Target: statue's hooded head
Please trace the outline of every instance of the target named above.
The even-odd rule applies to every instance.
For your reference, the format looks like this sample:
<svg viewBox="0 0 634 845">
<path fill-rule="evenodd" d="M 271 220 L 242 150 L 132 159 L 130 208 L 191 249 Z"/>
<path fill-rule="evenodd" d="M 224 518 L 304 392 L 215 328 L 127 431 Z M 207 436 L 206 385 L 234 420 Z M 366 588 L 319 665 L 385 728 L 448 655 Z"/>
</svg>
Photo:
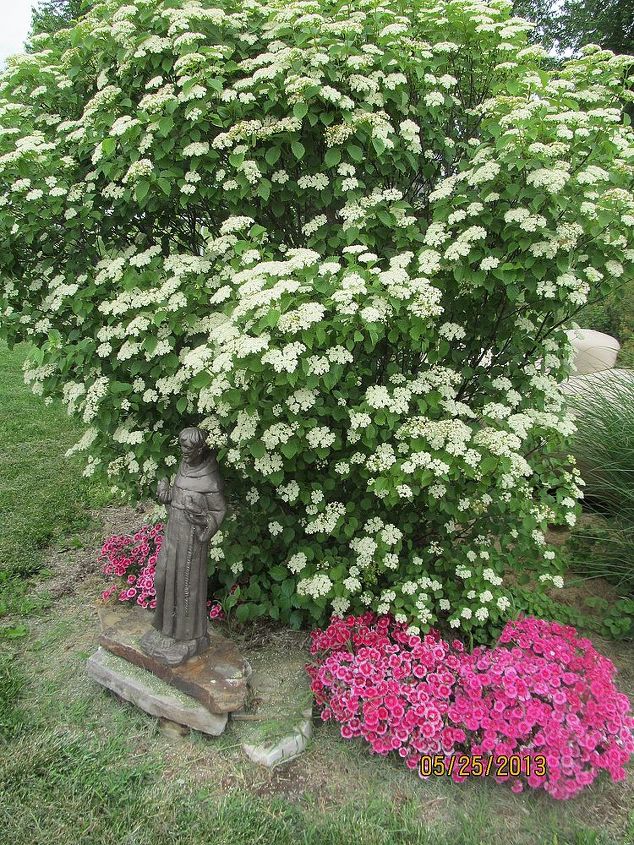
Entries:
<svg viewBox="0 0 634 845">
<path fill-rule="evenodd" d="M 201 429 L 194 427 L 188 427 L 181 432 L 179 436 L 179 443 L 184 460 L 191 465 L 196 465 L 202 463 L 209 455 L 210 451 L 206 441 L 207 436 Z"/>
</svg>

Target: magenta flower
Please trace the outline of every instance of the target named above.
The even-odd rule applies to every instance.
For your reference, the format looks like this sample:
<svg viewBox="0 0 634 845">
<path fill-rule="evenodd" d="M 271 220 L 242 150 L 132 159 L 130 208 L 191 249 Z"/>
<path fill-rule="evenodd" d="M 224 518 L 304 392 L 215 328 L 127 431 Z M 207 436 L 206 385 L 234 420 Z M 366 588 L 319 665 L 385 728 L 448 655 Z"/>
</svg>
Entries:
<svg viewBox="0 0 634 845">
<path fill-rule="evenodd" d="M 343 738 L 362 737 L 376 754 L 385 755 L 396 750 L 409 768 L 416 768 L 422 754 L 481 754 L 486 757 L 518 756 L 523 763 L 519 777 L 505 771 L 495 772 L 497 782 L 509 782 L 513 791 L 521 792 L 525 786 L 544 790 L 557 800 L 571 797 L 593 782 L 603 769 L 615 781 L 625 778 L 625 766 L 634 751 L 633 724 L 629 701 L 614 685 L 615 666 L 572 628 L 532 618 L 507 623 L 494 648 L 479 647 L 468 655 L 460 642 L 445 643 L 435 631 L 423 637 L 407 635 L 405 626 L 388 617 L 367 613 L 358 617 L 332 618 L 328 628 L 311 632 L 314 661 L 306 667 L 323 721 L 337 720 Z M 455 781 L 465 780 L 455 769 L 452 776 Z M 537 761 L 545 758 L 545 771 Z"/>
<path fill-rule="evenodd" d="M 154 582 L 157 559 L 164 539 L 164 526 L 159 523 L 151 527 L 145 525 L 132 535 L 113 535 L 106 539 L 99 554 L 103 574 L 121 579 L 122 584 L 115 584 L 103 591 L 101 595 L 103 601 L 108 602 L 118 590 L 117 601 L 135 603 L 144 608 L 154 609 L 156 605 Z M 224 618 L 224 613 L 220 602 L 210 602 L 206 605 L 210 608 L 208 617 L 212 620 L 220 620 Z"/>
</svg>

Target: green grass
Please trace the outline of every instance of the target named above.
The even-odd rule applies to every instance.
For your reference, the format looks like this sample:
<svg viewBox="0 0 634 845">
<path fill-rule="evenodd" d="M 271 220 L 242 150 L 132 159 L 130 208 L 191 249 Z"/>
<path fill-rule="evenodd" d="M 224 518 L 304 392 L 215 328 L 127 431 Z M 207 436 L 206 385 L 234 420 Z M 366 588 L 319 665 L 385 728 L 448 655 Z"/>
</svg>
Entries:
<svg viewBox="0 0 634 845">
<path fill-rule="evenodd" d="M 488 845 L 497 841 L 515 845 L 627 845 L 634 842 L 631 787 L 602 780 L 578 799 L 561 805 L 542 794 L 515 795 L 496 784 L 474 780 L 458 786 L 439 779 L 422 782 L 397 760 L 372 757 L 362 741 L 344 742 L 333 725 L 316 725 L 314 742 L 300 759 L 270 772 L 247 761 L 233 728 L 211 741 L 196 733 L 184 739 L 169 739 L 160 732 L 157 721 L 112 697 L 87 678 L 84 662 L 96 647 L 97 628 L 94 602 L 102 583 L 94 574 L 76 591 L 64 594 L 45 611 L 33 614 L 32 589 L 41 585 L 46 544 L 68 545 L 68 534 L 76 534 L 80 543 L 91 520 L 85 514 L 96 493 L 81 479 L 78 464 L 65 462 L 62 455 L 79 433 L 58 406 L 46 407 L 22 387 L 19 370 L 22 354 L 0 348 L 2 402 L 0 408 L 5 433 L 0 480 L 2 527 L 0 534 L 5 609 L 12 608 L 14 628 L 28 621 L 28 635 L 0 643 L 0 842 L 15 845 L 306 845 L 410 845 Z"/>
<path fill-rule="evenodd" d="M 409 801 L 389 811 L 381 801 L 345 805 L 335 814 L 321 814 L 317 806 L 302 809 L 279 798 L 267 800 L 238 791 L 219 799 L 206 788 L 189 793 L 179 784 L 163 787 L 157 785 L 155 776 L 145 770 L 121 769 L 118 778 L 110 774 L 105 788 L 102 779 L 102 763 L 91 748 L 70 745 L 63 747 L 52 739 L 50 747 L 39 750 L 35 772 L 15 802 L 10 798 L 0 811 L 0 821 L 10 842 L 28 841 L 34 844 L 72 842 L 78 845 L 91 845 L 98 842 L 104 845 L 189 845 L 203 843 L 218 845 L 332 845 L 398 845 L 408 843 L 424 845 L 487 845 L 494 841 L 485 817 L 460 818 L 449 824 L 428 828 L 421 824 L 416 801 Z M 581 829 L 569 835 L 551 832 L 533 839 L 533 845 L 589 845 L 609 842 L 598 834 Z M 79 763 L 85 778 L 73 769 L 71 774 L 60 774 L 62 765 Z M 46 792 L 47 803 L 33 807 L 32 795 L 40 795 L 43 786 Z M 72 799 L 68 800 L 68 787 L 72 787 Z M 27 816 L 28 828 L 22 821 Z"/>
<path fill-rule="evenodd" d="M 27 613 L 46 604 L 46 595 L 29 596 L 28 579 L 39 572 L 43 564 L 43 552 L 46 548 L 85 530 L 91 523 L 88 507 L 103 498 L 103 490 L 81 478 L 81 460 L 64 458 L 64 453 L 83 433 L 77 422 L 66 415 L 64 408 L 57 403 L 47 406 L 24 385 L 21 367 L 27 352 L 22 346 L 10 351 L 3 344 L 0 348 L 0 429 L 2 436 L 0 451 L 0 618 L 8 614 Z"/>
</svg>

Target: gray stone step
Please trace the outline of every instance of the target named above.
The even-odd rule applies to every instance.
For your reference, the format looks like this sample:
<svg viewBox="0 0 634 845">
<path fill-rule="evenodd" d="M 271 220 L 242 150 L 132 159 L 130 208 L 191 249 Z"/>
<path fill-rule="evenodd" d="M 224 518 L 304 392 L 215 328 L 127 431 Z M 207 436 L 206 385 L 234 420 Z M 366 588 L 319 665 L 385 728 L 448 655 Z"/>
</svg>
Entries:
<svg viewBox="0 0 634 845">
<path fill-rule="evenodd" d="M 87 661 L 87 671 L 89 676 L 99 684 L 153 716 L 165 719 L 212 736 L 219 736 L 224 730 L 229 719 L 226 713 L 218 714 L 209 712 L 206 708 L 193 698 L 175 688 L 151 673 L 100 647 Z"/>
</svg>

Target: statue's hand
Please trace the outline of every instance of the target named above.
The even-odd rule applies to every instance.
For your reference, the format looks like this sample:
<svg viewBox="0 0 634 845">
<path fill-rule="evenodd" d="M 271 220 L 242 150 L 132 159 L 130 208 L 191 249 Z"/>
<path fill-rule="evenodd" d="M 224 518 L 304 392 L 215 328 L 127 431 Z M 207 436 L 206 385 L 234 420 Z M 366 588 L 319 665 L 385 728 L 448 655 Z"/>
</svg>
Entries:
<svg viewBox="0 0 634 845">
<path fill-rule="evenodd" d="M 197 533 L 199 541 L 204 543 L 209 541 L 215 533 L 214 526 L 211 524 L 207 524 L 205 528 L 199 529 Z"/>
<path fill-rule="evenodd" d="M 163 479 L 159 481 L 157 488 L 157 498 L 162 504 L 166 504 L 170 502 L 171 498 L 170 486 L 166 479 Z"/>
<path fill-rule="evenodd" d="M 191 524 L 201 528 L 206 528 L 208 525 L 208 520 L 207 516 L 204 512 L 191 510 L 192 509 L 186 509 L 186 514 L 188 519 Z"/>
</svg>

